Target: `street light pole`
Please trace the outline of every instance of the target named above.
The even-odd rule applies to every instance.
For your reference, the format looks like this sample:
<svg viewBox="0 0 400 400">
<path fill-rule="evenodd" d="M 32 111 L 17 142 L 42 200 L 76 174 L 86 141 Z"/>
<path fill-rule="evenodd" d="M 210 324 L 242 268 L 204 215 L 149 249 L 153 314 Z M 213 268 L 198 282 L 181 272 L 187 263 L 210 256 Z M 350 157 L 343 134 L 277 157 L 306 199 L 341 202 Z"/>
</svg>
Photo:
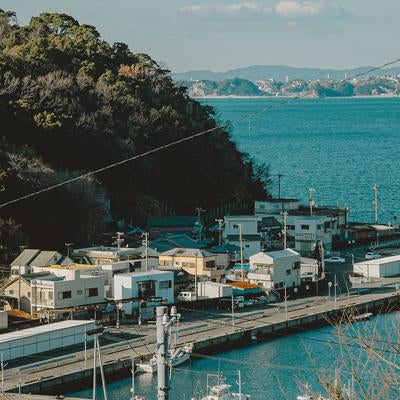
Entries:
<svg viewBox="0 0 400 400">
<path fill-rule="evenodd" d="M 334 278 L 334 293 L 335 307 L 336 309 L 337 303 L 337 277 L 335 273 Z"/>
<path fill-rule="evenodd" d="M 240 251 L 241 266 L 242 282 L 244 282 L 244 273 L 243 256 L 243 237 L 242 239 L 243 233 L 243 224 L 238 224 L 239 227 Z"/>
<path fill-rule="evenodd" d="M 328 300 L 330 303 L 331 299 L 331 292 L 332 282 L 329 281 L 328 284 Z"/>
</svg>

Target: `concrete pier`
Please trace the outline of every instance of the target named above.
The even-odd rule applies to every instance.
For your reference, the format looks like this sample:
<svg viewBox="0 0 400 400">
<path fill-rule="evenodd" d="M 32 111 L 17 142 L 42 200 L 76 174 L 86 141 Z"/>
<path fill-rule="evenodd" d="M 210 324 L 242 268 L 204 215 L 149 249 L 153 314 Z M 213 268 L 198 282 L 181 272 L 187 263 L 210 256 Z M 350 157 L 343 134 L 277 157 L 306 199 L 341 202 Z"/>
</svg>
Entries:
<svg viewBox="0 0 400 400">
<path fill-rule="evenodd" d="M 226 347 L 245 345 L 250 342 L 252 337 L 261 338 L 276 335 L 280 335 L 315 324 L 328 324 L 328 321 L 347 313 L 363 313 L 367 311 L 383 312 L 382 310 L 392 309 L 400 304 L 400 293 L 387 289 L 383 292 L 360 295 L 352 295 L 338 298 L 336 302 L 322 297 L 300 299 L 296 302 L 290 302 L 286 320 L 286 314 L 280 305 L 269 305 L 262 308 L 245 310 L 235 314 L 235 320 L 233 325 L 230 312 L 221 313 L 216 316 L 210 316 L 206 310 L 203 317 L 198 316 L 196 321 L 189 321 L 180 323 L 180 343 L 194 343 L 194 353 L 209 352 Z M 19 373 L 21 378 L 22 392 L 60 394 L 71 390 L 75 387 L 90 387 L 92 376 L 92 349 L 88 353 L 89 358 L 85 363 L 83 351 L 75 353 L 66 359 L 56 362 L 51 361 L 36 367 L 25 366 Z M 105 373 L 108 378 L 128 376 L 130 372 L 132 358 L 149 358 L 155 351 L 156 336 L 154 326 L 144 326 L 131 328 L 144 336 L 138 338 L 102 347 L 102 353 Z M 5 379 L 4 386 L 6 391 L 16 391 L 18 386 L 18 369 L 14 368 L 5 371 Z M 123 329 L 129 330 L 129 326 Z"/>
</svg>

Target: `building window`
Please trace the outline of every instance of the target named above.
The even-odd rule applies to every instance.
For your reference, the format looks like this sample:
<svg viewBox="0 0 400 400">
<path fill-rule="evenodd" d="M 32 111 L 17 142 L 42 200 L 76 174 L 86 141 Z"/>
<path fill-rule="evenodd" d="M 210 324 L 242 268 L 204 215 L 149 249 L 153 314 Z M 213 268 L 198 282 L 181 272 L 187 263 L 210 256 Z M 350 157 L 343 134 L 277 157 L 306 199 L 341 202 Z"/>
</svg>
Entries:
<svg viewBox="0 0 400 400">
<path fill-rule="evenodd" d="M 72 292 L 70 291 L 65 291 L 63 292 L 59 292 L 58 295 L 58 299 L 60 300 L 65 299 L 72 298 Z"/>
<path fill-rule="evenodd" d="M 166 280 L 168 281 L 160 281 L 159 284 L 159 289 L 168 289 L 172 288 L 172 281 L 170 280 Z"/>
<path fill-rule="evenodd" d="M 248 248 L 251 246 L 247 244 L 246 243 L 245 247 Z"/>
<path fill-rule="evenodd" d="M 295 270 L 301 269 L 300 268 L 301 264 L 300 261 L 296 261 L 295 263 L 294 261 L 293 268 Z"/>
<path fill-rule="evenodd" d="M 187 262 L 182 262 L 182 268 L 194 268 L 196 267 L 195 263 Z"/>
<path fill-rule="evenodd" d="M 7 291 L 9 292 L 9 295 L 13 295 L 16 293 L 14 292 L 16 291 L 12 290 Z"/>
<path fill-rule="evenodd" d="M 76 294 L 78 295 L 82 295 L 83 293 L 83 291 L 81 290 L 77 290 Z"/>
<path fill-rule="evenodd" d="M 321 224 L 317 224 L 317 230 L 321 230 Z"/>
<path fill-rule="evenodd" d="M 50 291 L 48 293 L 48 298 L 49 300 L 53 300 L 53 293 L 54 292 Z"/>
<path fill-rule="evenodd" d="M 286 271 L 286 275 L 291 275 L 291 269 L 287 269 Z"/>
<path fill-rule="evenodd" d="M 207 268 L 215 268 L 216 266 L 215 261 L 206 261 L 205 266 Z"/>
<path fill-rule="evenodd" d="M 290 230 L 295 230 L 295 225 L 287 225 L 287 229 Z"/>
<path fill-rule="evenodd" d="M 94 297 L 98 296 L 98 288 L 96 287 L 97 288 L 92 288 L 86 289 L 85 294 L 86 292 L 86 297 Z"/>
<path fill-rule="evenodd" d="M 233 229 L 239 229 L 239 225 L 237 224 L 233 224 Z"/>
<path fill-rule="evenodd" d="M 265 209 L 265 205 L 264 204 L 260 204 L 259 207 L 261 209 Z"/>
<path fill-rule="evenodd" d="M 31 292 L 27 292 L 27 297 L 30 298 L 31 296 Z"/>
<path fill-rule="evenodd" d="M 301 229 L 304 230 L 309 230 L 309 225 L 301 225 Z"/>
</svg>

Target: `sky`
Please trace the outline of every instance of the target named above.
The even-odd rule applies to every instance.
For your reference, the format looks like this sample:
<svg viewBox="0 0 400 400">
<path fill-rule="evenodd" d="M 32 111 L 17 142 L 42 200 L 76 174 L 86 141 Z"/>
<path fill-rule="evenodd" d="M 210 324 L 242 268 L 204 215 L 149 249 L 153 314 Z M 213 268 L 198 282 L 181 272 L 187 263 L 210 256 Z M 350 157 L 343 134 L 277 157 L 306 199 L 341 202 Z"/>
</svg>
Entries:
<svg viewBox="0 0 400 400">
<path fill-rule="evenodd" d="M 396 45 L 400 36 L 400 0 L 394 0 L 173 0 L 0 0 L 0 8 L 17 12 L 19 24 L 27 24 L 31 17 L 42 12 L 64 12 L 73 16 L 80 22 L 96 26 L 104 39 L 111 42 L 126 42 L 134 52 L 145 52 L 173 71 L 180 72 L 189 70 L 208 69 L 214 71 L 222 71 L 255 64 L 270 65 L 282 64 L 291 66 L 329 68 L 348 68 L 369 65 L 379 65 L 400 57 L 400 50 Z"/>
</svg>

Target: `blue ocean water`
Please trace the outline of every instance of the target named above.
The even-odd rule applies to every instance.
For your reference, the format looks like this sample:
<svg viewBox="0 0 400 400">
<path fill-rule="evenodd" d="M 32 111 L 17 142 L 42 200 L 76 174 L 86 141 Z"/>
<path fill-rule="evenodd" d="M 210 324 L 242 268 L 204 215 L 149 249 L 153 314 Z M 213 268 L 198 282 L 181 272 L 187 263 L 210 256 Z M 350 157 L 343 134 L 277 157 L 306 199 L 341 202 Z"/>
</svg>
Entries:
<svg viewBox="0 0 400 400">
<path fill-rule="evenodd" d="M 333 380 L 335 368 L 339 368 L 342 375 L 349 377 L 348 370 L 352 363 L 359 376 L 363 376 L 368 383 L 378 386 L 386 373 L 375 367 L 376 363 L 371 359 L 367 365 L 367 369 L 363 369 L 365 352 L 360 348 L 360 342 L 344 335 L 355 336 L 355 332 L 347 329 L 339 333 L 331 326 L 308 331 L 299 329 L 297 334 L 289 336 L 278 336 L 274 339 L 217 354 L 210 358 L 194 358 L 191 364 L 177 368 L 172 375 L 171 400 L 190 400 L 194 394 L 205 394 L 207 373 L 217 374 L 219 370 L 229 383 L 237 390 L 237 370 L 241 370 L 244 392 L 251 395 L 252 400 L 295 400 L 298 394 L 302 394 L 302 385 L 309 383 L 314 390 L 323 390 L 318 382 L 322 381 Z M 400 320 L 400 312 L 378 316 L 370 321 L 357 324 L 355 329 L 363 333 L 363 337 L 375 337 L 374 346 L 383 350 L 382 354 L 400 364 L 400 354 L 384 343 L 387 339 L 396 342 Z M 143 373 L 135 378 L 136 393 L 143 395 L 149 400 L 156 399 L 157 378 Z M 131 379 L 124 379 L 107 384 L 109 400 L 129 400 Z M 91 389 L 69 394 L 70 396 L 91 398 Z M 398 400 L 398 389 L 384 399 L 388 400 Z M 101 387 L 97 389 L 98 399 L 102 399 Z M 390 371 L 385 366 L 383 371 Z"/>
<path fill-rule="evenodd" d="M 259 162 L 263 162 L 270 165 L 273 181 L 271 189 L 274 196 L 278 195 L 278 174 L 284 175 L 281 181 L 281 190 L 282 196 L 298 198 L 307 202 L 308 188 L 316 188 L 315 197 L 318 204 L 325 205 L 348 205 L 350 209 L 350 219 L 357 220 L 374 221 L 373 192 L 372 187 L 375 182 L 380 186 L 379 193 L 380 223 L 396 222 L 396 217 L 400 217 L 400 98 L 368 98 L 342 99 L 301 99 L 232 126 L 232 136 L 241 150 L 248 153 Z M 206 99 L 201 101 L 214 107 L 221 122 L 233 121 L 242 116 L 279 103 L 283 99 L 275 98 L 268 99 L 252 98 L 230 98 L 226 99 Z"/>
</svg>

